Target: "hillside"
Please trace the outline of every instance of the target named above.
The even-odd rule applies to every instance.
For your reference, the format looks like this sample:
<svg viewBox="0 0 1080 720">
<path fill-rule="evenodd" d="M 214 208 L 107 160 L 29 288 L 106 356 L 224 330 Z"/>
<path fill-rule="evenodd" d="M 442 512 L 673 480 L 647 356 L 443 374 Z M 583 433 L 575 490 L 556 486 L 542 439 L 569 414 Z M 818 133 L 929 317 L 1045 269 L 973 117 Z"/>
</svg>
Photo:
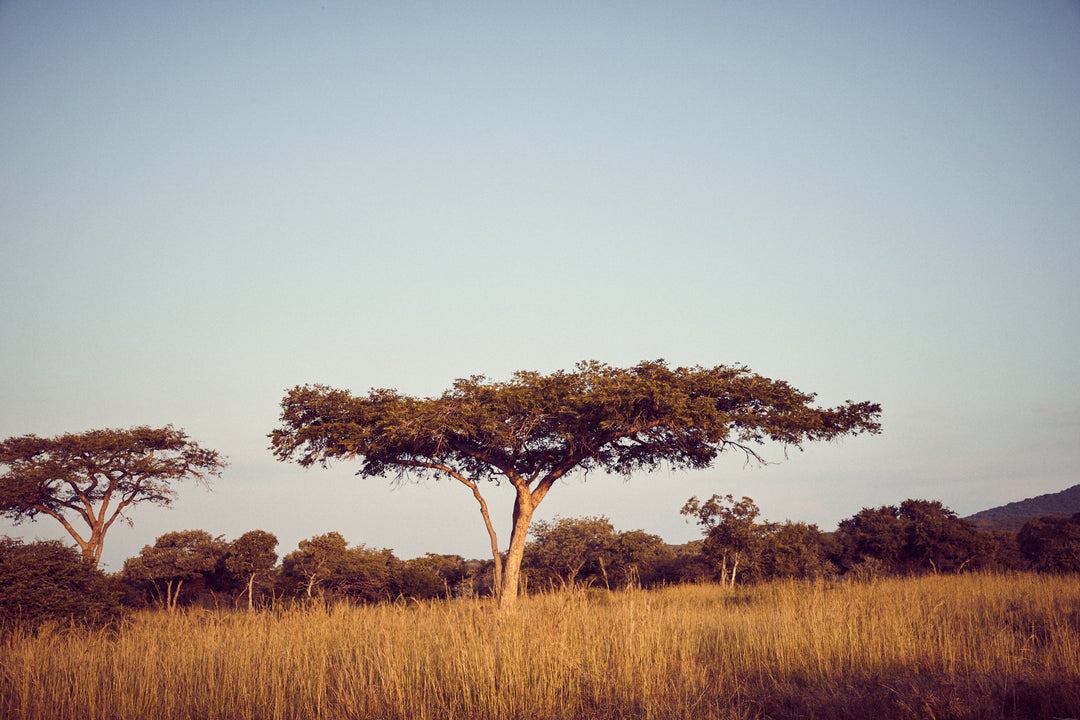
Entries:
<svg viewBox="0 0 1080 720">
<path fill-rule="evenodd" d="M 982 511 L 964 518 L 973 522 L 982 530 L 997 530 L 1018 531 L 1030 518 L 1046 515 L 1070 516 L 1080 511 L 1080 485 L 1076 485 L 1057 493 L 1046 494 Z"/>
</svg>

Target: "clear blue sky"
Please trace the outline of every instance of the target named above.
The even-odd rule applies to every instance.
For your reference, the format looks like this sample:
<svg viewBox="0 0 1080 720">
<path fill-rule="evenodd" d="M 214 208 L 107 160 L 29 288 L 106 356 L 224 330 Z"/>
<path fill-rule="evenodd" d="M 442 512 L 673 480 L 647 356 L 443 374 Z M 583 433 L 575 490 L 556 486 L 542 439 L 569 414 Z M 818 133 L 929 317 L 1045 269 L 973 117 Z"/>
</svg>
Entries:
<svg viewBox="0 0 1080 720">
<path fill-rule="evenodd" d="M 354 478 L 349 464 L 307 471 L 275 462 L 266 448 L 285 388 L 314 381 L 362 392 L 377 386 L 428 396 L 473 373 L 504 380 L 516 369 L 553 371 L 590 358 L 621 366 L 659 357 L 677 365 L 742 363 L 836 404 L 850 398 L 882 403 L 884 434 L 809 448 L 776 465 L 747 469 L 734 457 L 705 472 L 569 479 L 550 494 L 537 516 L 606 514 L 620 531 L 641 528 L 680 543 L 698 535 L 677 513 L 689 495 L 749 494 L 769 519 L 814 521 L 827 531 L 860 509 L 916 497 L 940 500 L 961 514 L 1080 484 L 1080 4 L 1075 2 L 563 3 L 260 2 L 253 3 L 1 1 L 0 18 L 0 437 L 172 423 L 232 460 L 212 492 L 185 483 L 173 510 L 138 508 L 107 540 L 104 560 L 110 570 L 169 530 L 201 528 L 231 539 L 255 527 L 277 533 L 283 555 L 305 537 L 330 531 L 408 559 L 429 551 L 486 557 L 488 543 L 473 497 L 455 482 L 404 485 Z M 65 536 L 58 523 L 46 519 L 0 530 L 29 539 Z M 508 539 L 511 492 L 488 489 L 504 546 Z"/>
</svg>

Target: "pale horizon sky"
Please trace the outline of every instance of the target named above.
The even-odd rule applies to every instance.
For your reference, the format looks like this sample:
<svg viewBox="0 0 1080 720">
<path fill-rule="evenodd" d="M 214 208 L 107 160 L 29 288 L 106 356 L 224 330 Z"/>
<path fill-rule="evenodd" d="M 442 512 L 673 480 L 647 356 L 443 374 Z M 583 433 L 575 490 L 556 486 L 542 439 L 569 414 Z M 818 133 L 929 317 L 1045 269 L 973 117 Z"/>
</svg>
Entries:
<svg viewBox="0 0 1080 720">
<path fill-rule="evenodd" d="M 1080 484 L 1080 3 L 547 3 L 96 3 L 0 1 L 0 438 L 170 423 L 231 460 L 211 492 L 185 482 L 173 509 L 138 507 L 106 539 L 104 568 L 114 570 L 165 531 L 199 528 L 232 539 L 253 528 L 274 532 L 284 556 L 302 539 L 330 531 L 408 559 L 431 551 L 487 558 L 488 540 L 470 492 L 451 480 L 419 485 L 353 477 L 355 464 L 307 470 L 274 461 L 267 446 L 285 390 L 317 382 L 362 393 L 379 386 L 426 397 L 473 373 L 501 381 L 520 368 L 550 372 L 590 358 L 621 367 L 660 357 L 675 365 L 737 364 L 819 394 L 821 405 L 870 399 L 883 405 L 883 434 L 793 451 L 765 448 L 777 464 L 752 469 L 729 457 L 707 471 L 570 478 L 547 496 L 536 517 L 607 515 L 618 530 L 643 529 L 679 543 L 699 536 L 677 513 L 690 495 L 749 495 L 767 519 L 815 522 L 825 531 L 860 510 L 914 497 L 940 500 L 961 515 Z M 47 518 L 17 526 L 0 519 L 0 536 L 67 539 L 60 525 Z M 512 491 L 492 486 L 485 492 L 506 546 Z"/>
</svg>

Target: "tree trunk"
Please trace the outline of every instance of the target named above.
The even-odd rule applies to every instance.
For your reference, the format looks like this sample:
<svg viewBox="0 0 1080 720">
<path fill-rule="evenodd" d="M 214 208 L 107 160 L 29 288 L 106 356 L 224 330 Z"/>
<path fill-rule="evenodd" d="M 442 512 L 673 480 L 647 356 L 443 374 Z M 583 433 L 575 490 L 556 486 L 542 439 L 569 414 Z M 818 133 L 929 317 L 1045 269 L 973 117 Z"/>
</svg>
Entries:
<svg viewBox="0 0 1080 720">
<path fill-rule="evenodd" d="M 170 613 L 175 611 L 179 594 L 184 579 L 177 579 L 176 584 L 175 591 L 173 591 L 173 581 L 171 580 L 167 581 L 166 585 L 167 603 L 167 608 Z"/>
<path fill-rule="evenodd" d="M 520 579 L 520 570 L 527 536 L 535 506 L 527 485 L 518 485 L 513 514 L 513 526 L 505 564 L 503 568 L 503 580 L 499 598 L 500 609 L 509 610 L 515 606 L 518 595 Z"/>
<path fill-rule="evenodd" d="M 248 603 L 248 610 L 249 612 L 253 610 L 253 585 L 256 574 L 252 573 L 249 578 L 247 585 Z"/>
<path fill-rule="evenodd" d="M 493 558 L 495 580 L 494 584 L 496 593 L 501 593 L 503 572 L 501 555 L 498 548 L 498 539 L 491 520 L 486 502 L 480 493 L 478 488 L 474 483 L 468 482 L 461 478 L 459 479 L 472 489 L 474 496 L 479 504 L 482 517 L 489 536 Z"/>
<path fill-rule="evenodd" d="M 576 579 L 584 563 L 579 563 L 571 567 L 570 566 L 566 579 L 563 584 L 564 588 L 573 589 L 576 583 Z"/>
<path fill-rule="evenodd" d="M 94 548 L 88 543 L 84 544 L 80 542 L 81 548 L 80 548 L 83 561 L 88 566 L 92 568 L 96 568 L 98 559 L 95 556 Z"/>
</svg>

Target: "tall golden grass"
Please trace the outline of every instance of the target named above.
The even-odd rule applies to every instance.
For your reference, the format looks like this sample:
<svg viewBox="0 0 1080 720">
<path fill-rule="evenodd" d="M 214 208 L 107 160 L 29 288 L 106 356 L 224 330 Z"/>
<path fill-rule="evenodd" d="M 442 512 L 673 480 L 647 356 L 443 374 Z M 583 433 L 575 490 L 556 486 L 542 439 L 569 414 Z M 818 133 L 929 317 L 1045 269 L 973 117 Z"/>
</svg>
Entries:
<svg viewBox="0 0 1080 720">
<path fill-rule="evenodd" d="M 0 641 L 0 717 L 10 720 L 183 719 L 508 718 L 925 718 L 1080 717 L 1080 580 L 1020 574 L 882 580 L 868 583 L 790 582 L 735 589 L 704 585 L 629 592 L 580 591 L 523 598 L 516 612 L 504 616 L 482 600 L 386 604 L 378 606 L 283 607 L 250 613 L 229 609 L 137 613 L 110 630 L 49 627 L 36 631 L 8 630 Z"/>
</svg>

